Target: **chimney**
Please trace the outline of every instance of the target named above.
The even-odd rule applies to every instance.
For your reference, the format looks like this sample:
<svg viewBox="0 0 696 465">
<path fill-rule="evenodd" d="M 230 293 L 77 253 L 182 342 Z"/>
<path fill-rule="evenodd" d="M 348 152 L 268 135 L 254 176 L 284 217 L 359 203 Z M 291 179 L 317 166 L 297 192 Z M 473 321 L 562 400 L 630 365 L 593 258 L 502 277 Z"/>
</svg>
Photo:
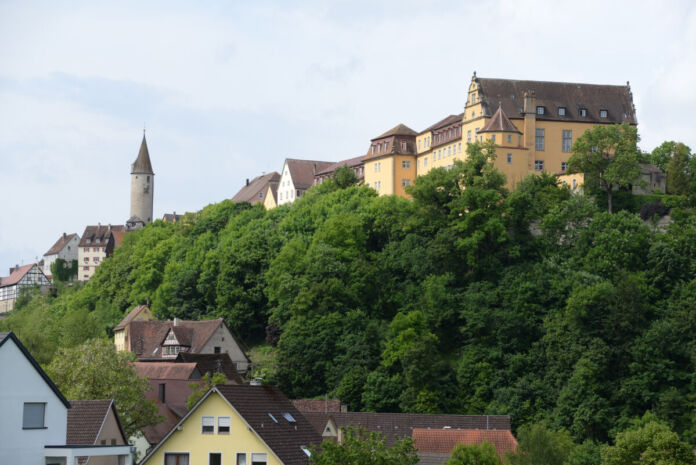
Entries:
<svg viewBox="0 0 696 465">
<path fill-rule="evenodd" d="M 536 115 L 536 100 L 534 91 L 525 91 L 523 94 L 523 112 L 525 115 L 532 114 Z"/>
<path fill-rule="evenodd" d="M 176 316 L 173 321 L 174 326 L 178 326 L 180 321 Z"/>
<path fill-rule="evenodd" d="M 524 146 L 529 149 L 528 158 L 528 169 L 533 169 L 535 154 L 534 147 L 535 149 L 536 121 L 536 99 L 534 91 L 525 91 L 523 95 L 524 131 L 523 129 Z"/>
<path fill-rule="evenodd" d="M 250 182 L 249 184 L 249 178 L 246 178 L 246 186 L 249 186 Z"/>
<path fill-rule="evenodd" d="M 64 231 L 63 235 L 63 239 L 66 239 L 67 235 Z"/>
</svg>

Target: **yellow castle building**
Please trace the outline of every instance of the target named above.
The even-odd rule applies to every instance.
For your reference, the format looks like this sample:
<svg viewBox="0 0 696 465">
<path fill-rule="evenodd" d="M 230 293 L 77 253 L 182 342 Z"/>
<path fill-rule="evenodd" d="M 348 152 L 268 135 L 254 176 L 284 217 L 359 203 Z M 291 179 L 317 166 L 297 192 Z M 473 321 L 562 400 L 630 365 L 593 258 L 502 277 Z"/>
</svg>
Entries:
<svg viewBox="0 0 696 465">
<path fill-rule="evenodd" d="M 508 188 L 512 189 L 529 174 L 543 172 L 559 175 L 574 188 L 579 186 L 583 175 L 565 175 L 573 142 L 587 130 L 599 124 L 637 123 L 630 85 L 622 86 L 480 78 L 474 72 L 468 91 L 464 112 L 446 117 L 419 133 L 401 124 L 372 140 L 365 158 L 365 183 L 374 188 L 382 195 L 396 194 L 406 196 L 405 189 L 417 177 L 437 167 L 451 168 L 455 160 L 465 160 L 467 143 L 490 140 L 496 145 L 497 158 L 494 163 L 497 169 L 506 175 Z"/>
</svg>

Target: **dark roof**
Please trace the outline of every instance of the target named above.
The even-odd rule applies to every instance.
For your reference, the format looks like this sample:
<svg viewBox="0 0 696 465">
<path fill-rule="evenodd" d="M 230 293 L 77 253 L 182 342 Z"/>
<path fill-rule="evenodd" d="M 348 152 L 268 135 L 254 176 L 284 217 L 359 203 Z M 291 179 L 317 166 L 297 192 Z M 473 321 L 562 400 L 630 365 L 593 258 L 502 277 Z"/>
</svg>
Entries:
<svg viewBox="0 0 696 465">
<path fill-rule="evenodd" d="M 478 133 L 491 132 L 512 132 L 521 133 L 514 124 L 510 121 L 508 117 L 503 110 L 500 105 L 492 117 L 488 122 Z"/>
<path fill-rule="evenodd" d="M 398 124 L 398 125 L 384 133 L 370 140 L 375 140 L 397 135 L 416 136 L 418 133 L 410 128 L 403 124 Z"/>
<path fill-rule="evenodd" d="M 493 445 L 501 460 L 504 460 L 506 452 L 515 452 L 518 444 L 516 439 L 512 434 L 510 430 L 483 430 L 461 429 L 425 429 L 417 428 L 413 430 L 412 437 L 414 440 L 414 445 L 419 453 L 446 454 L 450 454 L 456 445 L 461 444 L 470 445 L 479 444 L 485 441 Z"/>
<path fill-rule="evenodd" d="M 123 320 L 115 327 L 114 326 L 114 331 L 122 329 L 126 327 L 135 317 L 141 310 L 148 307 L 145 305 L 140 305 L 133 308 Z"/>
<path fill-rule="evenodd" d="M 298 410 L 302 412 L 341 412 L 341 401 L 334 399 L 292 399 L 291 401 Z"/>
<path fill-rule="evenodd" d="M 149 362 L 135 362 L 134 367 L 138 377 L 161 380 L 184 380 L 199 379 L 201 374 L 197 369 L 196 363 L 176 362 L 170 362 L 153 361 Z"/>
<path fill-rule="evenodd" d="M 265 199 L 259 197 L 259 193 L 263 193 L 265 195 L 269 185 L 277 187 L 280 180 L 280 174 L 274 171 L 270 173 L 265 174 L 256 177 L 238 191 L 232 199 L 233 202 L 248 202 L 252 204 L 265 201 Z"/>
<path fill-rule="evenodd" d="M 421 134 L 430 131 L 444 127 L 458 122 L 462 122 L 462 118 L 463 114 L 460 114 L 454 115 L 450 115 L 430 126 L 422 131 L 421 130 Z"/>
<path fill-rule="evenodd" d="M 158 414 L 164 419 L 160 423 L 142 428 L 141 430 L 147 441 L 152 445 L 158 444 L 173 428 L 188 411 L 185 406 L 185 399 L 183 404 L 173 404 L 168 402 L 163 404 L 154 398 L 148 400 L 154 400 L 158 410 Z M 166 383 L 167 398 L 174 393 L 170 382 Z M 186 392 L 186 398 L 192 393 L 191 389 L 184 385 L 178 389 Z M 159 388 L 154 385 L 153 390 L 156 394 Z"/>
<path fill-rule="evenodd" d="M 349 426 L 362 427 L 370 431 L 382 433 L 388 445 L 393 444 L 398 438 L 410 437 L 414 428 L 424 428 L 441 429 L 445 427 L 464 429 L 485 429 L 510 430 L 510 417 L 499 415 L 458 415 L 436 414 L 386 413 L 356 412 L 332 413 L 318 413 L 307 412 L 303 414 L 315 425 L 320 426 L 319 432 L 323 433 L 324 427 L 332 418 L 338 428 Z"/>
<path fill-rule="evenodd" d="M 154 174 L 153 171 L 149 155 L 145 134 L 143 134 L 143 138 L 141 144 L 138 155 L 135 161 L 132 165 L 131 174 L 139 173 L 146 174 Z"/>
<path fill-rule="evenodd" d="M 604 85 L 558 82 L 478 78 L 474 77 L 479 83 L 482 102 L 486 116 L 490 116 L 500 102 L 505 113 L 512 118 L 522 118 L 524 92 L 534 92 L 537 106 L 545 107 L 546 111 L 544 115 L 536 115 L 538 120 L 578 121 L 594 123 L 620 123 L 625 121 L 631 124 L 637 124 L 631 91 L 629 85 Z M 599 118 L 599 109 L 608 110 L 608 118 Z M 566 108 L 566 116 L 559 116 L 557 110 L 560 106 Z M 581 107 L 587 109 L 587 117 L 580 117 L 578 111 Z"/>
<path fill-rule="evenodd" d="M 75 233 L 69 234 L 64 233 L 48 251 L 43 256 L 57 254 L 71 241 L 73 237 L 78 236 Z"/>
<path fill-rule="evenodd" d="M 112 235 L 114 239 L 114 246 L 116 247 L 120 247 L 122 243 L 123 239 L 127 233 L 126 231 L 112 231 Z"/>
<path fill-rule="evenodd" d="M 286 161 L 293 183 L 296 189 L 308 189 L 314 184 L 314 174 L 323 170 L 335 162 L 322 161 L 306 160 L 292 159 L 288 158 Z"/>
<path fill-rule="evenodd" d="M 163 216 L 162 220 L 166 222 L 176 223 L 183 215 L 172 213 L 173 214 L 165 213 Z"/>
<path fill-rule="evenodd" d="M 73 445 L 92 445 L 96 444 L 98 437 L 109 411 L 113 409 L 115 419 L 120 430 L 123 442 L 127 444 L 127 439 L 124 432 L 119 418 L 112 400 L 70 400 L 71 407 L 68 411 L 67 424 L 66 444 Z"/>
<path fill-rule="evenodd" d="M 228 353 L 212 354 L 204 354 L 185 352 L 180 352 L 175 360 L 177 362 L 192 362 L 196 364 L 201 375 L 204 375 L 209 372 L 212 373 L 220 372 L 224 374 L 228 381 L 240 384 L 242 384 L 243 380 L 237 371 L 234 363 Z"/>
<path fill-rule="evenodd" d="M 47 384 L 53 391 L 62 403 L 69 409 L 71 406 L 67 399 L 63 395 L 57 387 L 29 352 L 19 340 L 13 332 L 6 333 L 0 333 L 0 348 L 9 340 L 12 340 Z"/>
<path fill-rule="evenodd" d="M 320 445 L 321 441 L 321 436 L 276 386 L 226 385 L 215 387 L 218 391 L 239 413 L 248 424 L 275 453 L 284 465 L 303 464 L 308 464 L 308 456 L 301 450 L 300 446 Z M 282 415 L 288 412 L 296 421 L 292 424 Z M 269 412 L 278 420 L 277 424 L 268 416 Z"/>
<path fill-rule="evenodd" d="M 29 264 L 16 268 L 12 271 L 8 277 L 0 277 L 0 287 L 10 286 L 18 283 L 36 264 Z"/>
<path fill-rule="evenodd" d="M 106 247 L 111 237 L 111 233 L 114 231 L 125 231 L 125 225 L 99 225 L 95 226 L 93 225 L 86 227 L 79 244 L 80 247 Z"/>
<path fill-rule="evenodd" d="M 322 175 L 331 174 L 339 168 L 345 166 L 352 168 L 363 164 L 364 156 L 355 157 L 337 162 L 332 164 L 317 172 L 316 175 Z"/>
</svg>

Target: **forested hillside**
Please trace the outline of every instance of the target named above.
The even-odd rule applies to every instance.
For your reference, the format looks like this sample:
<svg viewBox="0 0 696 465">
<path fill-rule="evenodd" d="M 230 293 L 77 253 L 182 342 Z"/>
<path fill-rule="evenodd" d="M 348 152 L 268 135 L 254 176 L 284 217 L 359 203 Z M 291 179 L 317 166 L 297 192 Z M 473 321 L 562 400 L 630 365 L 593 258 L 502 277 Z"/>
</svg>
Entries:
<svg viewBox="0 0 696 465">
<path fill-rule="evenodd" d="M 504 178 L 488 163 L 493 147 L 471 144 L 468 161 L 416 178 L 411 200 L 391 196 L 378 197 L 372 188 L 353 186 L 348 172 L 311 190 L 293 204 L 271 210 L 223 201 L 172 224 L 159 221 L 126 236 L 123 244 L 86 285 L 61 289 L 56 296 L 28 296 L 0 326 L 13 329 L 41 362 L 49 362 L 58 346 L 73 346 L 90 337 L 105 336 L 133 305 L 149 303 L 159 318 L 196 319 L 222 317 L 248 347 L 267 341 L 275 348 L 274 367 L 266 369 L 266 382 L 277 383 L 289 397 L 338 396 L 354 410 L 510 414 L 515 427 L 544 419 L 551 428 L 566 428 L 578 443 L 588 438 L 604 442 L 649 410 L 694 446 L 696 440 L 696 216 L 683 202 L 670 210 L 674 223 L 663 231 L 631 211 L 605 212 L 592 197 L 572 194 L 549 175 L 529 177 L 512 194 L 503 188 Z"/>
</svg>

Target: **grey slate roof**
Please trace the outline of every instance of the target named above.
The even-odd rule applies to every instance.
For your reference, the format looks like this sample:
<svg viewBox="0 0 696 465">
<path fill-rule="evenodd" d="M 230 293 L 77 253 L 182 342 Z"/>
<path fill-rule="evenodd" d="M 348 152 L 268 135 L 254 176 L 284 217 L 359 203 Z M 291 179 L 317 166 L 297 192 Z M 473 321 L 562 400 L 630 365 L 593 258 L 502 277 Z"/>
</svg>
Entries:
<svg viewBox="0 0 696 465">
<path fill-rule="evenodd" d="M 64 233 L 48 251 L 44 255 L 44 256 L 57 254 L 71 241 L 73 237 L 77 235 L 76 233 L 68 234 Z"/>
<path fill-rule="evenodd" d="M 132 165 L 131 174 L 139 173 L 146 174 L 154 174 L 153 171 L 149 155 L 149 153 L 146 141 L 145 134 L 143 134 L 143 137 L 138 155 L 135 161 Z"/>
</svg>

